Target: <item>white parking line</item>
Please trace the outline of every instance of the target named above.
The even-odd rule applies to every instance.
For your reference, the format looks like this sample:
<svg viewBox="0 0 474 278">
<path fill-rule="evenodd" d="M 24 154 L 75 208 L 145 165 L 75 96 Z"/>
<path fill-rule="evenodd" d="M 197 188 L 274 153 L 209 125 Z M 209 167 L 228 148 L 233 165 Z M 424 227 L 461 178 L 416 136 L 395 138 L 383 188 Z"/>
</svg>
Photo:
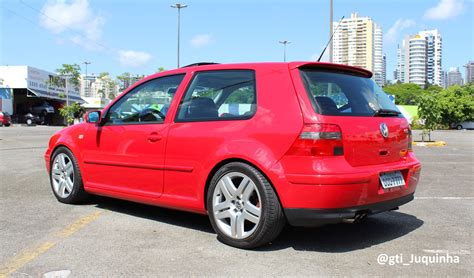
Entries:
<svg viewBox="0 0 474 278">
<path fill-rule="evenodd" d="M 468 250 L 447 250 L 443 249 L 439 250 L 433 249 L 423 249 L 423 251 L 427 253 L 442 254 L 460 255 L 468 255 L 472 253 Z"/>
<path fill-rule="evenodd" d="M 415 199 L 426 200 L 474 200 L 474 197 L 415 197 Z"/>
</svg>

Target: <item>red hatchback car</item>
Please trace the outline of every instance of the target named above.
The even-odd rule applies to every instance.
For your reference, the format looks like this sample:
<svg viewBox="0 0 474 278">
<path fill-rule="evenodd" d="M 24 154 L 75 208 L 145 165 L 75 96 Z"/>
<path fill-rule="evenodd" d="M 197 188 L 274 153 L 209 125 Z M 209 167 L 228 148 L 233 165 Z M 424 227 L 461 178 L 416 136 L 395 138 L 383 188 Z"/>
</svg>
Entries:
<svg viewBox="0 0 474 278">
<path fill-rule="evenodd" d="M 4 112 L 0 111 L 0 127 L 5 126 L 7 127 L 11 125 L 11 116 L 6 112 Z"/>
<path fill-rule="evenodd" d="M 371 78 L 371 72 L 355 67 L 325 63 L 293 62 L 289 63 L 198 64 L 152 75 L 133 85 L 103 110 L 87 113 L 86 122 L 66 128 L 52 136 L 45 157 L 54 195 L 62 203 L 78 203 L 90 193 L 209 215 L 210 221 L 220 240 L 235 247 L 252 248 L 268 243 L 277 237 L 286 223 L 297 226 L 312 226 L 360 219 L 368 215 L 394 209 L 412 200 L 422 167 L 412 151 L 410 126 L 395 106 Z"/>
</svg>

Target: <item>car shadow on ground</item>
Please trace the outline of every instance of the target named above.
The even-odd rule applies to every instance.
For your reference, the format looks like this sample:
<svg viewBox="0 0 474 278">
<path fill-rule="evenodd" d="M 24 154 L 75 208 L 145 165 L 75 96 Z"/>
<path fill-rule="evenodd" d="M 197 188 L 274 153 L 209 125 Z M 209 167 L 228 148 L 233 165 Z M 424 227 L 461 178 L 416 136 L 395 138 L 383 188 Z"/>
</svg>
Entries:
<svg viewBox="0 0 474 278">
<path fill-rule="evenodd" d="M 366 248 L 388 242 L 404 236 L 408 234 L 422 226 L 424 222 L 416 217 L 408 214 L 396 211 L 391 211 L 367 217 L 367 219 L 359 223 L 353 224 L 335 224 L 312 228 L 305 228 L 286 226 L 280 235 L 275 241 L 268 245 L 254 250 L 258 252 L 266 252 L 290 248 L 302 251 L 310 251 L 332 253 L 342 253 Z M 94 197 L 89 204 L 92 204 L 102 209 L 143 218 L 213 234 L 214 232 L 207 216 L 186 212 L 151 206 L 125 201 L 103 197 Z"/>
<path fill-rule="evenodd" d="M 311 251 L 331 253 L 343 253 L 367 248 L 397 239 L 408 234 L 422 226 L 424 222 L 416 217 L 405 213 L 391 211 L 371 216 L 359 223 L 351 224 L 341 223 L 312 228 L 304 228 L 287 226 L 274 243 L 258 250 L 264 251 L 277 250 L 289 248 L 302 251 Z"/>
</svg>

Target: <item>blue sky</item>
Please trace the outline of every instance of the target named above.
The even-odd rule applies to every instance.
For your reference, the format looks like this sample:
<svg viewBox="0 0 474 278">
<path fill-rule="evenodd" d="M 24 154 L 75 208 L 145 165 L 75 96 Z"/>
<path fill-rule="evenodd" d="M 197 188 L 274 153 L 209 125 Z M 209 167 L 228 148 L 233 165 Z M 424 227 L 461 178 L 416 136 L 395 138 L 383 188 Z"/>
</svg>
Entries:
<svg viewBox="0 0 474 278">
<path fill-rule="evenodd" d="M 127 71 L 136 74 L 151 74 L 159 67 L 176 68 L 176 25 L 177 11 L 169 7 L 175 1 L 149 0 L 52 0 L 48 1 L 30 0 L 2 0 L 0 4 L 1 9 L 0 28 L 0 65 L 28 65 L 52 71 L 64 63 L 80 63 L 87 60 L 93 63 L 88 66 L 88 73 L 110 72 L 113 76 Z M 302 1 L 297 0 L 249 1 L 202 1 L 191 0 L 183 2 L 189 5 L 181 12 L 181 65 L 202 61 L 222 62 L 283 61 L 283 49 L 278 40 L 289 40 L 287 60 L 310 60 L 318 56 L 328 39 L 329 11 L 329 0 Z M 461 67 L 469 60 L 474 60 L 474 0 L 334 0 L 334 18 L 349 17 L 352 12 L 358 12 L 360 16 L 369 16 L 382 27 L 384 34 L 384 52 L 387 57 L 387 78 L 392 80 L 396 59 L 396 48 L 404 36 L 426 29 L 439 29 L 443 39 L 443 67 L 446 71 L 451 67 Z"/>
</svg>

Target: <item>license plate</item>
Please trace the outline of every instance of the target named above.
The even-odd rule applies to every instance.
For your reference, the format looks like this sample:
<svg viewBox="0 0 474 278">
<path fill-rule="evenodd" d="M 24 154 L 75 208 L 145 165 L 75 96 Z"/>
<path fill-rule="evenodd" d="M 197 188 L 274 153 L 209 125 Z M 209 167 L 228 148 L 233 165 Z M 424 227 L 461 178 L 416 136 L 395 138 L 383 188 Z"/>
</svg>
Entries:
<svg viewBox="0 0 474 278">
<path fill-rule="evenodd" d="M 380 180 L 383 188 L 385 189 L 397 187 L 405 185 L 405 181 L 401 171 L 396 171 L 392 172 L 380 173 Z"/>
</svg>

